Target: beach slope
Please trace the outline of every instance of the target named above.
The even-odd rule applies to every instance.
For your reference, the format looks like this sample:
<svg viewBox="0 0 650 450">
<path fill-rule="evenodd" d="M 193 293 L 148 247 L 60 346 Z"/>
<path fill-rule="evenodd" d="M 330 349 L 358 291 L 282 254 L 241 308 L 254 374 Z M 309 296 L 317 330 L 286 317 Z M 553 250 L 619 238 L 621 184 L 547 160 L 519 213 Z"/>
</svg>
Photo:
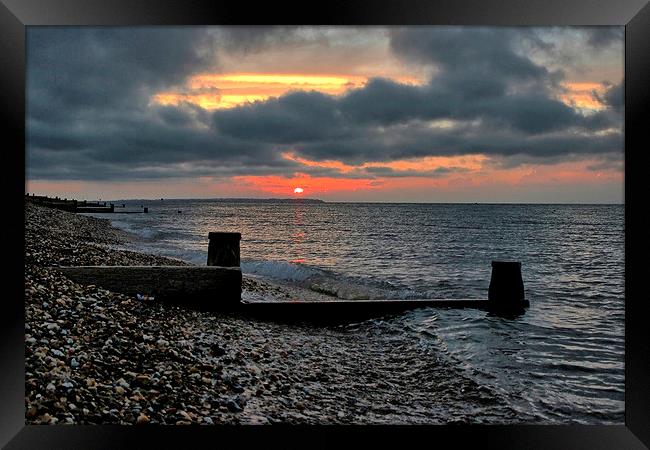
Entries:
<svg viewBox="0 0 650 450">
<path fill-rule="evenodd" d="M 111 227 L 109 221 L 56 210 L 27 203 L 25 207 L 25 357 L 26 367 L 25 392 L 26 422 L 37 424 L 160 424 L 383 423 L 513 422 L 517 419 L 493 391 L 476 383 L 443 353 L 419 346 L 417 335 L 406 333 L 390 320 L 338 325 L 287 324 L 254 320 L 234 314 L 204 312 L 151 302 L 72 282 L 55 269 L 60 265 L 171 265 L 188 264 L 181 261 L 114 248 L 127 247 L 134 237 Z M 287 295 L 282 287 L 245 277 L 244 294 L 278 299 Z"/>
</svg>

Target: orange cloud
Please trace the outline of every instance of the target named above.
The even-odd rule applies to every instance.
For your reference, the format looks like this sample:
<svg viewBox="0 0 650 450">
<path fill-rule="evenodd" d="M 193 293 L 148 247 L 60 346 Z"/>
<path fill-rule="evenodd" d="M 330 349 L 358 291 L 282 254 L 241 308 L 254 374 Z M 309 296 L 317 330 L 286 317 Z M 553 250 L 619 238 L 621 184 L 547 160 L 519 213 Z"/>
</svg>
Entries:
<svg viewBox="0 0 650 450">
<path fill-rule="evenodd" d="M 562 84 L 567 91 L 560 96 L 560 99 L 567 105 L 585 109 L 599 110 L 605 107 L 593 94 L 595 92 L 601 97 L 605 92 L 606 88 L 602 83 L 582 82 L 570 82 Z"/>
<path fill-rule="evenodd" d="M 340 161 L 332 160 L 316 161 L 300 157 L 291 152 L 285 152 L 281 154 L 284 159 L 293 161 L 308 167 L 318 167 L 335 169 L 344 174 L 367 168 L 388 168 L 397 172 L 404 171 L 416 171 L 427 172 L 443 168 L 449 168 L 470 170 L 475 171 L 481 169 L 488 158 L 487 156 L 479 154 L 475 155 L 451 156 L 433 156 L 407 159 L 385 162 L 368 162 L 357 165 L 349 165 Z"/>
</svg>

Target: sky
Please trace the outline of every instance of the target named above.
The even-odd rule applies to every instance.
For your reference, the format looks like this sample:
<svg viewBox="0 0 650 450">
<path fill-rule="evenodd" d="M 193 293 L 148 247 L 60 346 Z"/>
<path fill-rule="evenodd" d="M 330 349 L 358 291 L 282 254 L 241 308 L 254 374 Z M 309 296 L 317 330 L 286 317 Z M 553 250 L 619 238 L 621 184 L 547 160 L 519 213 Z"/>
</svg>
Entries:
<svg viewBox="0 0 650 450">
<path fill-rule="evenodd" d="M 623 27 L 490 28 L 427 26 L 387 27 L 226 27 L 27 27 L 26 192 L 82 199 L 260 197 L 308 197 L 332 201 L 421 202 L 623 203 Z"/>
</svg>

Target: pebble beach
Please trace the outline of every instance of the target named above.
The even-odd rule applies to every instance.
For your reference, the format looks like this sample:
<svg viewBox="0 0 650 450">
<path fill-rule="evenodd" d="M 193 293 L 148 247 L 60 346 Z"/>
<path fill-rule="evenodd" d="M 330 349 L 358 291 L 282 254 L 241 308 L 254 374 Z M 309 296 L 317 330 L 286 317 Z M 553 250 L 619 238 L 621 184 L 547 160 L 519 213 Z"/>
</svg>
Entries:
<svg viewBox="0 0 650 450">
<path fill-rule="evenodd" d="M 182 265 L 183 261 L 124 250 L 136 237 L 111 227 L 109 221 L 25 203 L 25 415 L 27 424 L 202 424 L 398 424 L 513 423 L 521 420 L 492 389 L 477 383 L 441 352 L 420 346 L 417 340 L 392 338 L 400 333 L 391 321 L 378 319 L 340 325 L 288 324 L 255 320 L 233 313 L 206 312 L 150 301 L 144 301 L 94 286 L 76 284 L 55 269 L 61 265 Z M 272 299 L 296 294 L 296 287 L 284 286 L 245 276 L 242 295 Z M 304 291 L 305 298 L 318 300 L 315 293 Z"/>
</svg>

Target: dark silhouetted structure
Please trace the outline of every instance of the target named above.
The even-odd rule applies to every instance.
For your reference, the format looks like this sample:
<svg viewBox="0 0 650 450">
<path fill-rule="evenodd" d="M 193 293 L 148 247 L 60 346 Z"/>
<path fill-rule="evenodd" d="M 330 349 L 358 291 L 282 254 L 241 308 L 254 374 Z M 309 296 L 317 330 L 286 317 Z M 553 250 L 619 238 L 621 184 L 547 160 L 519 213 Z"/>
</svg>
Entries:
<svg viewBox="0 0 650 450">
<path fill-rule="evenodd" d="M 521 262 L 492 261 L 492 272 L 488 295 L 491 309 L 504 310 L 522 308 L 529 305 L 525 298 L 524 287 L 521 272 Z"/>
<path fill-rule="evenodd" d="M 241 233 L 235 232 L 210 232 L 208 236 L 209 240 L 207 266 L 235 267 L 240 266 L 240 247 Z"/>
</svg>

